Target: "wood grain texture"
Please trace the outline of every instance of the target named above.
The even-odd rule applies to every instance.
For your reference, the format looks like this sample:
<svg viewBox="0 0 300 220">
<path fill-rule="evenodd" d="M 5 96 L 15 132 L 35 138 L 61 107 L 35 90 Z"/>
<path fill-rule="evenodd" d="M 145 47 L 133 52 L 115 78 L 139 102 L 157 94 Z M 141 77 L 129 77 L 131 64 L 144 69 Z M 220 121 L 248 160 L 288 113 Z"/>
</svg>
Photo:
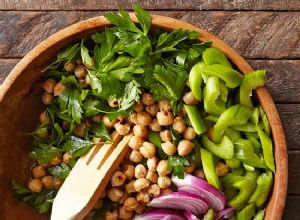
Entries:
<svg viewBox="0 0 300 220">
<path fill-rule="evenodd" d="M 14 67 L 19 61 L 19 59 L 0 59 L 0 86 L 6 77 Z"/>
<path fill-rule="evenodd" d="M 299 189 L 300 183 L 300 175 L 299 171 L 300 163 L 300 151 L 296 150 L 298 151 L 289 151 L 288 155 L 289 159 L 289 165 L 288 163 L 289 169 L 289 176 L 288 189 L 288 193 L 291 194 L 300 194 L 300 187 Z"/>
<path fill-rule="evenodd" d="M 288 58 L 296 59 L 300 58 L 300 12 L 237 12 L 219 11 L 215 12 L 209 11 L 157 11 L 153 13 L 177 18 L 209 31 L 231 46 L 245 58 L 256 59 L 290 59 Z M 61 29 L 81 20 L 103 14 L 102 11 L 93 12 L 75 11 L 39 12 L 0 11 L 0 27 L 3 31 L 0 37 L 0 57 L 12 58 L 22 57 L 36 45 L 44 39 Z"/>
<path fill-rule="evenodd" d="M 300 213 L 299 205 L 300 203 L 300 196 L 295 195 L 291 196 L 293 195 L 287 197 L 286 205 L 284 214 L 282 219 L 285 220 L 290 220 L 299 219 Z"/>
<path fill-rule="evenodd" d="M 99 1 L 95 0 L 48 0 L 44 1 L 30 0 L 2 0 L 0 3 L 0 9 L 5 10 L 76 10 L 114 10 L 121 8 L 131 9 L 133 3 L 139 4 L 145 8 L 153 10 L 157 9 L 162 10 L 174 10 L 178 9 L 189 10 L 300 10 L 300 2 L 297 0 L 288 0 L 290 1 L 282 0 L 251 0 L 247 1 L 233 0 L 225 0 L 221 1 L 217 0 L 170 0 L 166 1 L 156 0 L 125 0 L 121 1 L 107 0 L 103 0 Z"/>
</svg>

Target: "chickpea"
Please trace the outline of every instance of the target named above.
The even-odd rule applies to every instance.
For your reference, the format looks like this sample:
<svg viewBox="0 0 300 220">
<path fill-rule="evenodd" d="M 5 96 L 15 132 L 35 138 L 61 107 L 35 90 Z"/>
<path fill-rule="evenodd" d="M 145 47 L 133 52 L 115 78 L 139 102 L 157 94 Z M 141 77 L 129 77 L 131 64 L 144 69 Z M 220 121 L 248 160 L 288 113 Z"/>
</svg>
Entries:
<svg viewBox="0 0 300 220">
<path fill-rule="evenodd" d="M 175 154 L 177 150 L 176 146 L 172 143 L 168 141 L 169 142 L 162 143 L 161 146 L 163 151 L 168 155 L 173 155 Z"/>
<path fill-rule="evenodd" d="M 215 168 L 217 176 L 222 177 L 226 176 L 226 175 L 229 171 L 230 169 L 227 164 L 226 164 L 222 162 L 218 162 Z"/>
<path fill-rule="evenodd" d="M 75 68 L 75 63 L 73 62 L 65 62 L 64 67 L 65 71 L 70 72 L 72 72 Z"/>
<path fill-rule="evenodd" d="M 214 139 L 213 138 L 214 128 L 213 127 L 209 127 L 207 130 L 207 135 L 210 140 Z"/>
<path fill-rule="evenodd" d="M 141 214 L 145 211 L 146 207 L 146 206 L 140 203 L 138 203 L 138 204 L 135 210 L 134 210 L 137 214 Z"/>
<path fill-rule="evenodd" d="M 142 164 L 138 164 L 135 168 L 135 178 L 139 179 L 140 178 L 144 178 L 146 175 L 146 171 L 147 173 L 145 166 Z"/>
<path fill-rule="evenodd" d="M 169 186 L 168 188 L 162 189 L 159 191 L 161 192 L 160 195 L 166 195 L 172 193 L 173 191 Z"/>
<path fill-rule="evenodd" d="M 90 85 L 90 76 L 87 74 L 85 78 L 85 83 L 88 85 Z"/>
<path fill-rule="evenodd" d="M 184 100 L 185 104 L 190 105 L 196 105 L 198 102 L 192 92 L 191 91 L 186 93 L 185 93 L 183 97 L 183 102 Z"/>
<path fill-rule="evenodd" d="M 187 127 L 183 134 L 184 139 L 188 140 L 192 140 L 195 139 L 196 135 L 197 135 L 193 127 Z"/>
<path fill-rule="evenodd" d="M 198 177 L 202 179 L 206 179 L 205 174 L 203 169 L 199 169 L 195 171 L 194 172 L 193 174 Z"/>
<path fill-rule="evenodd" d="M 165 126 L 172 125 L 174 118 L 173 114 L 171 112 L 167 111 L 162 111 L 158 112 L 156 117 L 157 117 L 158 122 L 161 126 Z"/>
<path fill-rule="evenodd" d="M 157 172 L 148 170 L 146 175 L 146 179 L 150 181 L 152 183 L 157 183 L 158 176 Z"/>
<path fill-rule="evenodd" d="M 156 150 L 155 145 L 149 142 L 144 142 L 142 147 L 140 148 L 140 152 L 146 159 L 147 157 L 147 159 L 152 157 L 155 156 Z"/>
<path fill-rule="evenodd" d="M 154 98 L 153 100 L 153 95 L 150 93 L 143 93 L 142 96 L 142 102 L 143 104 L 149 106 L 147 105 L 151 105 L 155 103 Z"/>
<path fill-rule="evenodd" d="M 102 117 L 104 115 L 100 114 L 98 114 L 93 116 L 92 115 L 91 120 L 96 123 L 101 123 Z"/>
<path fill-rule="evenodd" d="M 161 176 L 165 176 L 171 173 L 172 171 L 173 170 L 168 170 L 168 161 L 166 160 L 163 160 L 159 161 L 157 168 L 158 175 Z"/>
<path fill-rule="evenodd" d="M 151 104 L 153 105 L 149 105 L 145 107 L 146 112 L 151 116 L 153 117 L 156 116 L 156 115 L 159 110 L 158 105 L 156 104 Z"/>
<path fill-rule="evenodd" d="M 135 163 L 138 163 L 142 161 L 143 157 L 143 155 L 137 150 L 132 150 L 132 151 L 129 157 L 129 160 Z"/>
<path fill-rule="evenodd" d="M 189 154 L 193 149 L 194 147 L 194 143 L 190 142 L 192 141 L 187 140 L 184 140 L 180 141 L 177 148 L 178 152 L 179 155 L 181 156 L 185 156 Z"/>
<path fill-rule="evenodd" d="M 67 121 L 64 120 L 63 123 L 63 129 L 69 131 L 70 129 L 71 123 Z"/>
<path fill-rule="evenodd" d="M 47 111 L 43 111 L 43 113 L 42 111 L 39 117 L 39 119 L 40 123 L 49 124 L 50 123 L 50 119 L 47 115 Z"/>
<path fill-rule="evenodd" d="M 126 175 L 124 174 L 120 171 L 116 171 L 113 175 L 111 179 L 111 184 L 114 188 L 114 186 L 119 186 L 123 185 L 126 179 Z"/>
<path fill-rule="evenodd" d="M 160 188 L 157 184 L 154 184 L 150 185 L 150 186 L 147 191 L 150 196 L 152 197 L 156 197 L 160 195 Z"/>
<path fill-rule="evenodd" d="M 116 187 L 114 187 L 110 188 L 107 192 L 107 194 L 108 198 L 114 202 L 118 202 L 122 197 L 123 196 L 123 192 L 120 188 Z"/>
<path fill-rule="evenodd" d="M 144 107 L 142 103 L 140 102 L 135 102 L 134 105 L 134 111 L 136 112 L 140 112 L 144 110 Z"/>
<path fill-rule="evenodd" d="M 125 190 L 126 188 L 127 193 L 132 193 L 136 192 L 136 190 L 134 186 L 134 184 L 136 180 L 130 180 L 132 181 L 128 181 L 130 182 L 125 185 Z"/>
<path fill-rule="evenodd" d="M 54 177 L 54 189 L 59 189 L 62 185 L 64 181 L 61 179 Z"/>
<path fill-rule="evenodd" d="M 124 204 L 126 199 L 130 197 L 129 193 L 126 191 L 125 190 L 122 197 L 119 201 L 119 204 Z"/>
<path fill-rule="evenodd" d="M 167 176 L 161 176 L 159 177 L 158 178 L 157 183 L 160 188 L 163 189 L 167 188 L 171 186 L 171 179 Z"/>
<path fill-rule="evenodd" d="M 112 209 L 108 210 L 105 214 L 105 220 L 118 220 L 118 210 L 116 209 Z"/>
<path fill-rule="evenodd" d="M 134 183 L 134 187 L 137 192 L 140 192 L 142 190 L 147 188 L 147 186 L 148 188 L 150 184 L 149 180 L 148 180 L 145 178 L 141 178 L 137 179 Z"/>
<path fill-rule="evenodd" d="M 135 197 L 130 197 L 126 199 L 124 203 L 124 208 L 128 211 L 134 211 L 138 205 L 138 203 Z"/>
<path fill-rule="evenodd" d="M 43 89 L 48 93 L 53 93 L 54 91 L 54 87 L 56 84 L 56 83 L 55 79 L 51 78 L 49 78 L 45 80 L 42 85 Z"/>
<path fill-rule="evenodd" d="M 121 114 L 116 118 L 121 122 L 123 122 L 125 118 L 125 116 Z"/>
<path fill-rule="evenodd" d="M 45 92 L 42 94 L 42 101 L 44 105 L 49 105 L 53 103 L 54 99 L 54 98 L 53 94 Z"/>
<path fill-rule="evenodd" d="M 164 130 L 160 131 L 160 137 L 163 142 L 171 142 L 172 140 L 172 138 L 170 130 Z"/>
<path fill-rule="evenodd" d="M 125 175 L 127 180 L 131 180 L 134 176 L 135 169 L 133 165 L 125 164 L 121 167 L 121 170 L 124 174 Z"/>
<path fill-rule="evenodd" d="M 85 134 L 85 130 L 87 127 L 87 125 L 85 121 L 82 121 L 84 122 L 80 122 L 82 123 L 78 125 L 74 131 L 74 134 L 79 137 L 83 138 Z"/>
<path fill-rule="evenodd" d="M 110 128 L 115 127 L 113 126 L 117 123 L 118 119 L 116 118 L 111 121 L 109 119 L 106 114 L 105 116 L 104 114 L 103 119 L 103 121 L 106 127 Z"/>
<path fill-rule="evenodd" d="M 127 123 L 123 123 L 119 121 L 120 122 L 117 122 L 114 126 L 114 127 L 119 135 L 124 135 L 128 134 L 129 130 L 130 132 L 130 127 Z"/>
<path fill-rule="evenodd" d="M 44 167 L 39 165 L 35 166 L 32 170 L 32 174 L 34 178 L 40 178 L 46 176 L 46 171 Z"/>
<path fill-rule="evenodd" d="M 141 126 L 146 126 L 150 124 L 152 119 L 151 118 L 151 117 L 148 113 L 144 112 L 138 112 L 137 115 L 137 120 L 138 124 L 143 125 Z"/>
<path fill-rule="evenodd" d="M 33 179 L 29 182 L 28 187 L 28 188 L 30 191 L 40 193 L 42 190 L 43 185 L 41 180 L 39 179 Z"/>
<path fill-rule="evenodd" d="M 65 152 L 63 156 L 63 161 L 65 164 L 69 164 L 70 160 L 71 158 L 72 160 L 72 156 L 69 152 Z"/>
<path fill-rule="evenodd" d="M 150 202 L 150 198 L 149 194 L 145 191 L 141 191 L 137 194 L 136 199 L 137 201 L 142 204 L 146 205 Z"/>
<path fill-rule="evenodd" d="M 137 117 L 137 113 L 134 113 L 130 115 L 129 118 L 130 122 L 134 124 L 138 124 Z"/>
<path fill-rule="evenodd" d="M 173 122 L 173 128 L 177 133 L 181 134 L 185 132 L 186 128 L 185 122 L 184 121 L 182 117 L 176 117 Z"/>
<path fill-rule="evenodd" d="M 170 101 L 160 101 L 158 104 L 159 110 L 162 111 L 170 111 L 172 109 Z"/>
<path fill-rule="evenodd" d="M 135 149 L 133 150 L 138 150 L 142 147 L 144 140 L 142 137 L 134 136 L 132 136 L 128 144 L 130 148 Z"/>
<path fill-rule="evenodd" d="M 54 185 L 54 180 L 53 176 L 51 176 L 47 175 L 49 176 L 44 176 L 42 179 L 42 183 L 44 188 L 47 189 L 53 189 Z"/>
<path fill-rule="evenodd" d="M 186 112 L 184 108 L 183 108 L 175 114 L 180 117 L 185 117 L 186 116 Z"/>
<path fill-rule="evenodd" d="M 150 130 L 155 131 L 157 132 L 162 130 L 162 128 L 158 123 L 157 119 L 152 119 L 151 123 L 149 125 Z"/>
<path fill-rule="evenodd" d="M 85 79 L 85 78 L 87 74 L 87 72 L 84 66 L 82 65 L 77 65 L 74 71 L 75 76 L 79 79 Z"/>
<path fill-rule="evenodd" d="M 156 170 L 159 160 L 157 157 L 150 157 L 152 158 L 148 158 L 147 161 L 147 166 L 150 171 L 156 171 Z"/>
<path fill-rule="evenodd" d="M 133 128 L 134 135 L 140 137 L 146 137 L 147 135 L 147 127 L 140 125 L 141 124 L 136 124 Z"/>
<path fill-rule="evenodd" d="M 117 99 L 110 99 L 112 100 L 108 100 L 108 103 L 110 107 L 119 107 L 119 104 Z"/>
<path fill-rule="evenodd" d="M 59 82 L 55 85 L 54 90 L 54 96 L 59 96 L 60 95 L 65 91 L 66 87 L 65 85 L 64 85 L 60 82 Z"/>
<path fill-rule="evenodd" d="M 195 168 L 195 163 L 194 162 L 190 162 L 190 165 L 185 167 L 185 173 L 189 174 L 193 172 Z"/>
<path fill-rule="evenodd" d="M 50 165 L 56 166 L 59 165 L 62 161 L 63 159 L 62 154 L 58 154 L 58 155 L 51 159 L 50 163 L 49 161 Z"/>
<path fill-rule="evenodd" d="M 93 208 L 94 209 L 98 209 L 102 207 L 103 205 L 103 200 L 102 199 L 98 199 L 95 204 Z"/>
<path fill-rule="evenodd" d="M 127 211 L 124 206 L 121 206 L 119 209 L 119 219 L 122 219 L 127 220 L 131 219 L 132 215 L 133 215 L 132 211 Z"/>
<path fill-rule="evenodd" d="M 82 60 L 81 59 L 77 59 L 76 58 L 75 63 L 79 65 L 80 64 L 82 64 Z"/>
</svg>

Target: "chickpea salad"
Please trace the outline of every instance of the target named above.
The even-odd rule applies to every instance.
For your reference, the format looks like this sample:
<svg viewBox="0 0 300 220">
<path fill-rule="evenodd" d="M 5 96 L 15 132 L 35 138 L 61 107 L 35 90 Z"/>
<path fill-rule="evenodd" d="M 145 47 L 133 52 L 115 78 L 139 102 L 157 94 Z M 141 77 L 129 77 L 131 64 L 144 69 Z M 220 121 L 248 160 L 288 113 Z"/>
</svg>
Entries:
<svg viewBox="0 0 300 220">
<path fill-rule="evenodd" d="M 168 32 L 151 27 L 151 15 L 138 5 L 132 5 L 139 23 L 133 23 L 127 12 L 122 9 L 117 13 L 113 12 L 103 15 L 113 26 L 91 35 L 59 52 L 55 60 L 43 70 L 44 76 L 41 86 L 43 90 L 41 100 L 46 107 L 39 117 L 40 123 L 36 130 L 29 134 L 33 137 L 32 152 L 28 155 L 35 161 L 27 187 L 23 187 L 13 180 L 12 184 L 17 198 L 31 205 L 41 213 L 51 213 L 52 204 L 59 189 L 79 158 L 86 153 L 94 146 L 112 142 L 111 133 L 116 132 L 120 135 L 133 134 L 129 142 L 130 151 L 113 174 L 111 180 L 86 219 L 194 219 L 239 219 L 264 219 L 266 201 L 272 188 L 275 169 L 270 125 L 262 107 L 252 99 L 252 90 L 265 84 L 266 74 L 264 70 L 259 70 L 243 75 L 235 68 L 222 51 L 211 46 L 211 42 L 199 42 L 199 32 L 179 29 Z"/>
</svg>

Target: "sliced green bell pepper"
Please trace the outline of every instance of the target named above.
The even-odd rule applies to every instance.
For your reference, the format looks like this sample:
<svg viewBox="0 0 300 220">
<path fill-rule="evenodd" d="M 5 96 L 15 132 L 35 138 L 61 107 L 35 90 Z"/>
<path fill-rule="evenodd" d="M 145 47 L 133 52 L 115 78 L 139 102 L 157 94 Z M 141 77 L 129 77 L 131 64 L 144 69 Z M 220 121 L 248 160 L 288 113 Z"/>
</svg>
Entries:
<svg viewBox="0 0 300 220">
<path fill-rule="evenodd" d="M 199 111 L 198 110 L 196 106 L 184 105 L 184 108 L 193 127 L 195 131 L 198 135 L 203 133 L 206 132 L 207 129 L 204 123 Z"/>
<path fill-rule="evenodd" d="M 254 108 L 252 114 L 249 119 L 250 122 L 254 124 L 258 124 L 260 113 L 258 108 Z"/>
<path fill-rule="evenodd" d="M 241 125 L 245 124 L 248 120 L 252 113 L 251 109 L 245 106 L 238 104 L 233 106 L 232 106 L 224 111 L 219 118 L 217 122 L 214 126 L 213 141 L 219 143 L 222 139 L 222 135 L 225 129 L 228 127 L 236 125 Z"/>
<path fill-rule="evenodd" d="M 202 83 L 201 68 L 205 66 L 204 62 L 203 61 L 199 61 L 201 62 L 196 63 L 192 68 L 189 75 L 189 83 L 192 93 L 197 100 L 200 101 L 202 100 L 202 89 L 201 87 Z"/>
<path fill-rule="evenodd" d="M 214 220 L 214 213 L 213 209 L 209 209 L 205 215 L 204 215 L 202 220 Z"/>
<path fill-rule="evenodd" d="M 248 205 L 247 206 L 237 213 L 237 220 L 251 220 L 253 216 L 254 218 L 255 212 L 255 205 L 252 203 Z"/>
<path fill-rule="evenodd" d="M 219 80 L 220 92 L 221 92 L 220 97 L 221 95 L 221 100 L 224 100 L 222 101 L 227 102 L 228 94 L 229 93 L 228 89 L 223 81 Z"/>
<path fill-rule="evenodd" d="M 234 88 L 238 87 L 241 84 L 243 77 L 244 76 L 237 71 L 229 67 L 219 64 L 213 64 L 211 65 L 205 66 L 201 69 L 201 73 L 203 73 L 211 76 L 215 76 L 219 78 L 225 82 L 226 86 L 230 88 Z"/>
<path fill-rule="evenodd" d="M 205 133 L 202 137 L 202 143 L 204 147 L 215 155 L 223 159 L 232 159 L 234 154 L 234 145 L 232 141 L 225 135 L 222 140 L 221 143 L 218 144 L 211 142 Z"/>
<path fill-rule="evenodd" d="M 231 140 L 233 143 L 237 140 L 241 138 L 241 132 L 235 130 L 230 128 L 226 128 L 224 132 L 224 134 L 228 136 Z"/>
<path fill-rule="evenodd" d="M 240 167 L 241 161 L 234 156 L 233 155 L 232 159 L 229 159 L 225 160 L 227 165 L 232 169 L 234 169 Z"/>
<path fill-rule="evenodd" d="M 257 109 L 259 109 L 260 117 L 262 121 L 263 125 L 263 128 L 265 132 L 269 137 L 271 132 L 271 131 L 269 122 L 267 117 L 264 111 L 261 106 Z"/>
<path fill-rule="evenodd" d="M 231 64 L 224 53 L 217 48 L 211 47 L 205 50 L 202 55 L 203 60 L 206 65 L 217 64 L 219 64 L 232 68 L 232 66 Z"/>
<path fill-rule="evenodd" d="M 247 74 L 246 73 L 241 83 L 239 93 L 240 98 L 240 102 L 241 104 L 249 107 L 249 108 L 253 108 L 253 104 L 251 100 L 251 96 L 252 90 L 260 86 L 262 86 L 265 84 L 266 76 L 266 71 L 264 70 L 258 70 Z"/>
<path fill-rule="evenodd" d="M 259 210 L 255 215 L 253 219 L 254 220 L 263 220 L 265 215 L 265 210 Z"/>
<path fill-rule="evenodd" d="M 204 172 L 207 182 L 215 187 L 219 189 L 221 189 L 221 185 L 218 177 L 216 173 L 214 163 L 213 154 L 203 148 L 202 147 L 200 151 L 201 153 L 201 159 Z"/>
</svg>

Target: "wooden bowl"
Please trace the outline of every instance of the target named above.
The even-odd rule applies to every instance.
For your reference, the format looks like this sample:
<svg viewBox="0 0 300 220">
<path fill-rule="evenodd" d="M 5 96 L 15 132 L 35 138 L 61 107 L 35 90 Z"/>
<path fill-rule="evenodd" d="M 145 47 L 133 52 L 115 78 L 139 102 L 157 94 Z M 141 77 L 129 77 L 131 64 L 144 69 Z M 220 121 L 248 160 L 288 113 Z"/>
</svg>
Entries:
<svg viewBox="0 0 300 220">
<path fill-rule="evenodd" d="M 1 171 L 0 194 L 2 197 L 0 212 L 1 219 L 28 219 L 32 220 L 37 219 L 47 219 L 48 217 L 40 214 L 35 210 L 22 202 L 18 202 L 14 197 L 11 187 L 11 180 L 14 179 L 19 183 L 26 185 L 29 177 L 29 170 L 33 162 L 29 159 L 27 155 L 30 151 L 32 139 L 24 133 L 34 130 L 38 122 L 38 115 L 42 111 L 43 107 L 37 97 L 41 92 L 40 79 L 42 76 L 41 70 L 48 65 L 60 50 L 74 42 L 97 31 L 100 31 L 111 24 L 103 17 L 97 17 L 74 24 L 58 32 L 42 42 L 26 55 L 16 66 L 5 80 L 0 90 L 0 157 Z M 273 101 L 266 88 L 263 87 L 256 90 L 257 96 L 259 101 L 266 113 L 271 125 L 274 146 L 276 169 L 274 187 L 267 205 L 266 214 L 266 219 L 281 219 L 283 212 L 286 198 L 287 188 L 287 176 L 288 172 L 287 163 L 287 151 L 284 133 L 279 116 Z M 194 30 L 201 33 L 200 41 L 211 41 L 214 47 L 220 48 L 242 73 L 246 73 L 252 71 L 251 66 L 236 52 L 230 47 L 213 35 L 201 29 L 184 22 L 171 18 L 161 16 L 153 15 L 152 20 L 153 26 L 169 31 L 180 28 Z M 135 16 L 131 15 L 133 20 L 136 21 Z"/>
</svg>

